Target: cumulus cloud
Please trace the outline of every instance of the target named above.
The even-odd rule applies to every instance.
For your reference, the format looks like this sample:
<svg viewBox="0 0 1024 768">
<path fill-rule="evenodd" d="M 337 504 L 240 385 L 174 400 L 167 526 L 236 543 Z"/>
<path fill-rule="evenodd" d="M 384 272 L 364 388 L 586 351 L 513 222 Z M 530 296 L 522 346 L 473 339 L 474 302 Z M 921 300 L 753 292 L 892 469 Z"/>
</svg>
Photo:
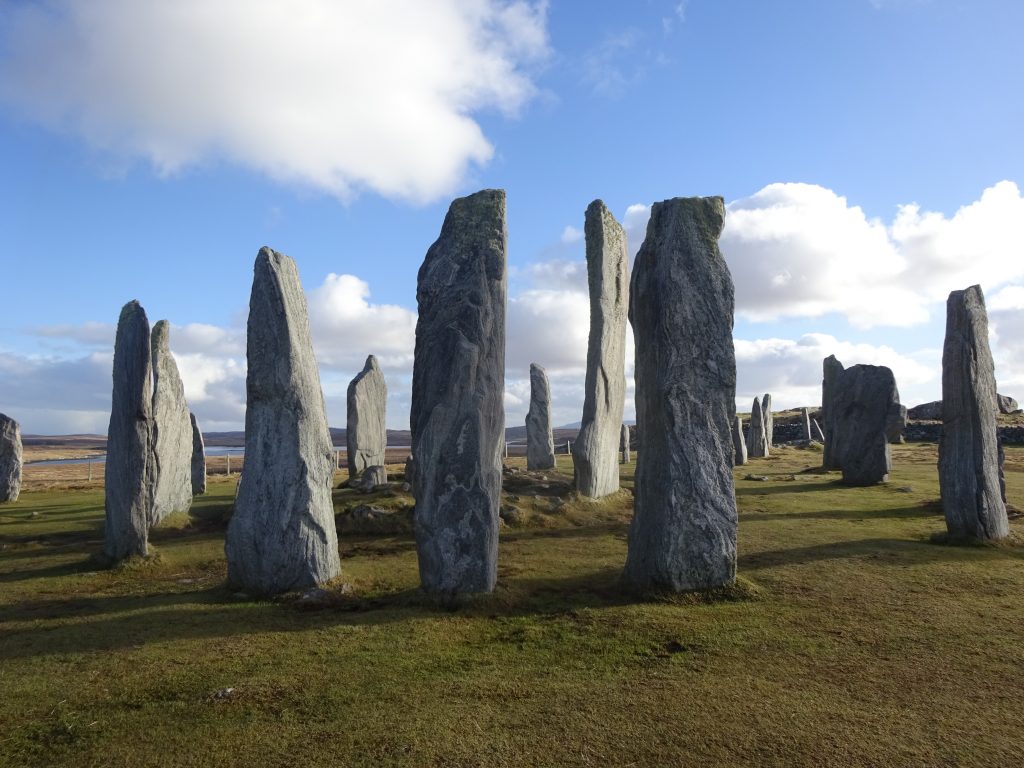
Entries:
<svg viewBox="0 0 1024 768">
<path fill-rule="evenodd" d="M 52 0 L 44 4 L 11 3 L 0 6 L 0 99 L 18 112 L 55 130 L 76 134 L 98 151 L 147 159 L 160 175 L 222 157 L 280 180 L 316 188 L 344 198 L 366 188 L 390 197 L 427 201 L 451 192 L 470 167 L 487 163 L 495 151 L 471 114 L 490 108 L 514 116 L 537 92 L 530 75 L 548 54 L 546 2 L 518 0 L 433 0 L 374 0 L 367 2 L 244 0 L 89 0 Z"/>
</svg>

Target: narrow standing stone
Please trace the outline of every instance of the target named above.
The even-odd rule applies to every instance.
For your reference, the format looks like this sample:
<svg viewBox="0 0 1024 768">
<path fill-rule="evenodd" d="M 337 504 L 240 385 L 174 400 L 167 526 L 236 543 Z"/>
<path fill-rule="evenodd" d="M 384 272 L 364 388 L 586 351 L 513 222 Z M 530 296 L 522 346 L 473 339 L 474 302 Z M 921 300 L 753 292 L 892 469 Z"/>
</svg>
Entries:
<svg viewBox="0 0 1024 768">
<path fill-rule="evenodd" d="M 771 394 L 765 393 L 762 399 L 762 413 L 764 422 L 766 438 L 766 443 L 770 453 L 770 449 L 773 444 L 773 429 L 774 423 L 772 409 L 772 399 Z"/>
<path fill-rule="evenodd" d="M 429 248 L 418 275 L 418 307 L 411 409 L 412 452 L 414 456 L 415 531 L 422 587 L 430 593 L 450 594 L 492 591 L 496 582 L 502 459 L 504 444 L 504 374 L 506 297 L 507 293 L 505 195 L 503 190 L 485 190 L 452 202 L 436 242 Z"/>
<path fill-rule="evenodd" d="M 808 408 L 801 408 L 801 423 L 803 434 L 803 439 L 810 442 L 813 438 L 811 427 L 811 422 Z"/>
<path fill-rule="evenodd" d="M 997 540 L 1006 537 L 1009 531 L 1007 513 L 1000 489 L 996 385 L 993 362 L 989 345 L 987 313 L 981 287 L 976 285 L 966 289 L 951 292 L 947 301 L 947 320 L 942 362 L 942 409 L 943 427 L 939 445 L 939 475 L 941 499 L 949 534 L 985 540 Z"/>
<path fill-rule="evenodd" d="M 885 481 L 891 468 L 891 451 L 888 435 L 894 404 L 898 405 L 899 396 L 892 371 L 885 366 L 854 365 L 842 372 L 834 381 L 830 404 L 834 438 L 832 443 L 833 457 L 842 469 L 842 482 L 848 485 L 865 486 Z"/>
<path fill-rule="evenodd" d="M 532 470 L 541 470 L 555 467 L 554 444 L 551 421 L 551 398 L 549 382 L 544 368 L 533 362 L 530 367 L 531 392 L 529 409 L 526 418 L 527 456 L 527 469 Z"/>
<path fill-rule="evenodd" d="M 734 466 L 740 466 L 745 465 L 748 459 L 746 442 L 744 437 L 742 417 L 735 415 L 733 422 L 732 434 L 734 453 Z"/>
<path fill-rule="evenodd" d="M 616 456 L 623 413 L 625 389 L 625 336 L 628 308 L 628 250 L 625 232 L 601 200 L 595 200 L 587 208 L 585 218 L 586 252 L 590 301 L 590 324 L 583 412 L 580 431 L 572 447 L 576 488 L 584 496 L 598 498 L 619 490 L 619 476 Z"/>
<path fill-rule="evenodd" d="M 767 440 L 767 433 L 760 399 L 756 395 L 753 401 L 750 421 L 748 426 L 747 441 L 748 456 L 752 458 L 767 457 L 770 453 Z"/>
<path fill-rule="evenodd" d="M 153 501 L 150 513 L 150 527 L 155 526 L 172 513 L 188 511 L 192 501 L 192 476 L 193 432 L 183 386 L 177 366 L 169 347 L 169 323 L 162 319 L 152 327 L 151 348 L 153 375 L 153 474 L 154 484 Z"/>
<path fill-rule="evenodd" d="M 630 293 L 630 317 L 636 340 L 636 392 L 638 444 L 634 512 L 629 534 L 625 578 L 641 588 L 666 588 L 678 591 L 713 588 L 735 580 L 737 517 L 732 471 L 733 447 L 731 432 L 735 406 L 736 369 L 732 334 L 734 307 L 733 283 L 717 243 L 724 224 L 725 208 L 721 197 L 677 198 L 653 205 L 646 238 L 636 258 Z"/>
<path fill-rule="evenodd" d="M 296 265 L 291 258 L 264 247 L 256 258 L 248 318 L 245 441 L 245 463 L 225 544 L 229 581 L 252 594 L 274 594 L 324 583 L 340 574 L 340 565 L 331 492 L 334 460 L 317 365 L 310 340 L 307 307 Z"/>
<path fill-rule="evenodd" d="M 898 399 L 890 405 L 889 417 L 887 423 L 886 432 L 888 441 L 892 444 L 901 444 L 905 442 L 904 437 L 904 431 L 907 425 L 908 413 L 907 407 L 901 404 Z"/>
<path fill-rule="evenodd" d="M 190 419 L 192 430 L 191 482 L 193 495 L 202 495 L 206 493 L 207 478 L 204 440 L 194 413 L 190 413 Z"/>
<path fill-rule="evenodd" d="M 152 385 L 150 326 L 144 310 L 137 301 L 131 301 L 122 308 L 118 323 L 114 350 L 111 413 L 108 430 L 105 466 L 105 518 L 103 551 L 107 558 L 116 562 L 131 556 L 146 556 L 148 549 L 148 531 L 154 491 Z"/>
<path fill-rule="evenodd" d="M 629 426 L 623 422 L 621 430 L 620 443 L 621 459 L 621 463 L 626 464 L 631 460 L 631 438 Z"/>
<path fill-rule="evenodd" d="M 824 439 L 823 461 L 822 468 L 829 471 L 841 469 L 836 454 L 835 447 L 838 437 L 836 430 L 836 410 L 832 405 L 832 400 L 835 388 L 835 383 L 844 370 L 842 363 L 836 359 L 833 354 L 823 360 L 822 405 L 822 427 Z"/>
<path fill-rule="evenodd" d="M 14 502 L 18 500 L 22 480 L 23 458 L 23 449 L 19 422 L 0 412 L 0 502 Z"/>
<path fill-rule="evenodd" d="M 824 445 L 825 441 L 824 433 L 817 419 L 811 419 L 812 433 L 812 438 Z"/>
<path fill-rule="evenodd" d="M 367 358 L 363 369 L 349 384 L 347 392 L 347 421 L 346 436 L 348 469 L 350 481 L 356 479 L 367 467 L 384 467 L 387 438 L 386 429 L 386 409 L 387 391 L 385 379 L 375 356 L 371 354 Z"/>
</svg>

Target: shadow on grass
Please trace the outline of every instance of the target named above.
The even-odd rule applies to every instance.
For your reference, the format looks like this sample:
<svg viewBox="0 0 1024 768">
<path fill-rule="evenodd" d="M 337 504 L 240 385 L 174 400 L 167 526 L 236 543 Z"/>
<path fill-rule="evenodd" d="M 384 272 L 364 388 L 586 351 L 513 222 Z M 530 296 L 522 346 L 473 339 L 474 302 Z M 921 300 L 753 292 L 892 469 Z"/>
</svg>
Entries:
<svg viewBox="0 0 1024 768">
<path fill-rule="evenodd" d="M 790 480 L 779 480 L 773 479 L 764 482 L 750 481 L 743 481 L 741 477 L 737 483 L 736 496 L 752 496 L 821 491 L 834 488 L 850 489 L 846 486 L 842 486 L 839 482 L 802 483 Z M 749 485 L 739 485 L 739 482 L 750 482 L 755 484 Z"/>
<path fill-rule="evenodd" d="M 887 564 L 904 565 L 945 561 L 961 561 L 978 558 L 1007 558 L 1024 560 L 1024 548 L 1006 547 L 970 547 L 938 546 L 926 539 L 915 540 L 882 538 L 867 539 L 828 543 L 787 549 L 773 550 L 746 554 L 739 557 L 738 565 L 741 570 L 801 564 L 838 559 L 859 559 Z"/>
<path fill-rule="evenodd" d="M 790 512 L 766 513 L 762 512 L 740 513 L 740 522 L 749 522 L 778 521 L 804 519 L 843 520 L 911 519 L 916 518 L 942 518 L 942 508 L 934 502 L 923 504 L 877 510 L 842 510 L 833 509 Z"/>
</svg>

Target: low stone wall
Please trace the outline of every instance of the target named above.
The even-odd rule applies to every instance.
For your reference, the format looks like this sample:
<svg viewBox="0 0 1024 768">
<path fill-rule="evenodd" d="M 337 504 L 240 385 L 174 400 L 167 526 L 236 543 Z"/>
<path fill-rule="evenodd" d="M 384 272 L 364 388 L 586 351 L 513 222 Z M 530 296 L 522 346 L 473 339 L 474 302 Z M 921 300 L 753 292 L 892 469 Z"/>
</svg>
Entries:
<svg viewBox="0 0 1024 768">
<path fill-rule="evenodd" d="M 942 424 L 937 422 L 909 422 L 904 431 L 904 439 L 909 442 L 938 442 L 941 434 Z M 804 439 L 803 430 L 801 424 L 775 424 L 773 432 L 773 443 L 780 444 L 799 441 Z M 1024 426 L 1018 425 L 1006 425 L 998 427 L 998 432 L 1005 445 L 1024 445 Z"/>
</svg>

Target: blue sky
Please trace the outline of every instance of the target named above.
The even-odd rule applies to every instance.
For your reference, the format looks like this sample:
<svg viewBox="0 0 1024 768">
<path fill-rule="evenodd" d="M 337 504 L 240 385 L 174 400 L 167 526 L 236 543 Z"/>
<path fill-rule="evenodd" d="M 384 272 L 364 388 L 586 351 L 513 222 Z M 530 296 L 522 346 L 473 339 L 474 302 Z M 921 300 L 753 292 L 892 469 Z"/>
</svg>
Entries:
<svg viewBox="0 0 1024 768">
<path fill-rule="evenodd" d="M 291 5 L 233 0 L 174 3 L 104 0 L 89 3 L 0 1 L 0 229 L 5 234 L 4 310 L 0 325 L 0 409 L 21 420 L 26 432 L 106 431 L 113 324 L 124 301 L 138 297 L 153 321 L 168 317 L 189 400 L 207 428 L 240 427 L 244 401 L 244 325 L 253 258 L 264 243 L 295 257 L 310 299 L 313 333 L 332 425 L 344 424 L 344 387 L 369 352 L 380 355 L 390 384 L 389 426 L 406 427 L 416 272 L 452 198 L 487 186 L 508 190 L 510 290 L 507 412 L 509 424 L 521 423 L 528 389 L 526 366 L 534 359 L 550 371 L 558 423 L 579 420 L 586 333 L 582 219 L 587 203 L 600 196 L 627 226 L 634 251 L 640 244 L 648 204 L 676 195 L 719 194 L 731 205 L 722 246 L 737 285 L 738 401 L 769 390 L 780 407 L 815 403 L 822 356 L 891 365 L 907 403 L 938 398 L 945 294 L 979 281 L 989 297 L 998 380 L 1008 394 L 1024 396 L 1024 150 L 1024 67 L 1018 50 L 1024 5 L 1010 0 L 746 0 L 526 3 L 495 0 L 341 4 L 318 0 Z"/>
</svg>

